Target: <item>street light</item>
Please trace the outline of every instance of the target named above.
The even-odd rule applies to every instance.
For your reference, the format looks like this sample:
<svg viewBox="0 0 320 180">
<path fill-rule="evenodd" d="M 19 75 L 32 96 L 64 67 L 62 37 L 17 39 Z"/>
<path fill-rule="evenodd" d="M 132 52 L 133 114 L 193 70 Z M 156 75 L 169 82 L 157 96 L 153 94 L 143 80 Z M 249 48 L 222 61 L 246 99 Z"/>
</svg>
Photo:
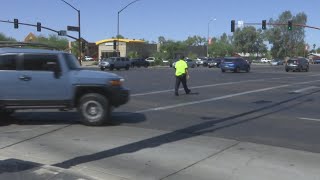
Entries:
<svg viewBox="0 0 320 180">
<path fill-rule="evenodd" d="M 207 57 L 209 57 L 209 37 L 210 39 L 209 35 L 210 29 L 210 24 L 211 22 L 216 20 L 216 18 L 212 19 L 210 19 L 208 23 L 208 27 L 207 38 L 208 42 L 207 43 Z"/>
<path fill-rule="evenodd" d="M 82 65 L 81 61 L 82 57 L 82 55 L 81 51 L 82 53 L 81 46 L 82 48 L 81 43 L 81 35 L 80 20 L 80 10 L 77 9 L 69 3 L 64 0 L 60 0 L 65 3 L 75 10 L 77 11 L 78 15 L 78 44 L 79 48 L 78 46 L 79 50 L 79 61 L 80 65 Z"/>
<path fill-rule="evenodd" d="M 119 51 L 119 38 L 120 34 L 119 31 L 119 27 L 120 21 L 119 14 L 129 6 L 134 3 L 140 0 L 135 0 L 131 2 L 124 7 L 120 10 L 119 9 L 117 16 L 118 14 L 117 19 L 117 51 Z"/>
</svg>

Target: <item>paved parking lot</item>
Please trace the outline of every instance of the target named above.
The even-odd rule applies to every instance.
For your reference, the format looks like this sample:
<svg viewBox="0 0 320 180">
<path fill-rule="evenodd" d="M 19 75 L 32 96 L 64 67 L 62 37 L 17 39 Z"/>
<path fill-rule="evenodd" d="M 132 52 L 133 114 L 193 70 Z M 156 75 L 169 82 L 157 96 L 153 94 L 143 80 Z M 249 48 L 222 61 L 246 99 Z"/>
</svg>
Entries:
<svg viewBox="0 0 320 180">
<path fill-rule="evenodd" d="M 0 154 L 9 157 L 42 163 L 65 169 L 70 168 L 88 174 L 94 170 L 96 177 L 105 177 L 107 173 L 114 175 L 121 179 L 139 179 L 143 177 L 147 179 L 158 179 L 167 178 L 178 179 L 186 176 L 173 176 L 211 155 L 242 143 L 251 143 L 271 147 L 292 149 L 290 150 L 315 154 L 320 153 L 320 118 L 318 110 L 320 106 L 320 65 L 312 65 L 309 72 L 285 72 L 283 66 L 253 65 L 250 73 L 223 73 L 217 68 L 198 68 L 190 69 L 190 79 L 187 83 L 192 91 L 191 95 L 185 95 L 182 89 L 178 97 L 174 96 L 173 90 L 174 84 L 174 70 L 168 67 L 138 68 L 113 72 L 125 78 L 125 86 L 131 90 L 131 98 L 129 103 L 115 110 L 112 116 L 113 122 L 112 126 L 96 127 L 89 127 L 82 125 L 78 122 L 78 115 L 73 112 L 59 112 L 48 110 L 20 112 L 15 114 L 13 118 L 1 121 L 0 132 Z M 167 154 L 162 160 L 178 159 L 178 162 L 161 162 L 161 158 L 156 161 L 164 167 L 154 167 L 146 170 L 140 166 L 152 166 L 153 159 L 152 154 L 161 154 L 160 151 L 177 152 L 172 149 L 185 146 L 185 140 L 190 141 L 195 144 L 191 148 L 176 154 Z M 198 154 L 193 157 L 188 156 L 188 152 Z M 162 147 L 165 149 L 152 150 L 156 147 Z M 130 156 L 133 152 L 137 156 Z M 91 69 L 99 69 L 92 67 L 87 67 Z M 146 157 L 150 159 L 145 162 Z"/>
</svg>

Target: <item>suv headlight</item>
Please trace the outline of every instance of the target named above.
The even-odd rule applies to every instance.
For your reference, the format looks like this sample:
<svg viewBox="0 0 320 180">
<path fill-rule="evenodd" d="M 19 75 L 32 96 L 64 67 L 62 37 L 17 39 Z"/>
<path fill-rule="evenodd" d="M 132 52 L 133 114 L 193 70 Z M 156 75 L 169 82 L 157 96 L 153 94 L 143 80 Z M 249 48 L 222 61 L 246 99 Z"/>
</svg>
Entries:
<svg viewBox="0 0 320 180">
<path fill-rule="evenodd" d="M 109 81 L 112 87 L 113 86 L 121 86 L 123 84 L 124 80 L 122 77 L 121 79 L 113 80 Z"/>
</svg>

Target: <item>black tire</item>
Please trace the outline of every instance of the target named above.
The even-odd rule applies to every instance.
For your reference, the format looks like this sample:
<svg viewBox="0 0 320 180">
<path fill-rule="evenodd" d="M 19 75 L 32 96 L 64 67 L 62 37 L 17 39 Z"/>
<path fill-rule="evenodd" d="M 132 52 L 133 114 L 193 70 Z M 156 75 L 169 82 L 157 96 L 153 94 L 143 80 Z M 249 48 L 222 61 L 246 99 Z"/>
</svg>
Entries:
<svg viewBox="0 0 320 180">
<path fill-rule="evenodd" d="M 287 69 L 284 71 L 289 72 L 289 69 Z"/>
<path fill-rule="evenodd" d="M 102 72 L 103 71 L 106 69 L 102 67 L 100 68 Z"/>
<path fill-rule="evenodd" d="M 221 72 L 224 73 L 227 71 L 223 69 L 222 70 L 221 68 Z"/>
<path fill-rule="evenodd" d="M 114 70 L 114 66 L 112 64 L 109 68 L 110 71 L 113 71 Z"/>
<path fill-rule="evenodd" d="M 129 70 L 129 66 L 128 64 L 125 68 L 125 70 Z"/>
<path fill-rule="evenodd" d="M 103 125 L 108 122 L 111 122 L 111 116 L 110 118 L 111 113 L 111 109 L 109 101 L 106 97 L 100 94 L 94 93 L 90 93 L 82 96 L 79 101 L 78 108 L 78 112 L 80 113 L 82 122 L 86 125 L 93 126 L 98 126 Z"/>
<path fill-rule="evenodd" d="M 250 71 L 250 66 L 248 66 L 246 70 L 247 73 L 251 72 Z"/>
</svg>

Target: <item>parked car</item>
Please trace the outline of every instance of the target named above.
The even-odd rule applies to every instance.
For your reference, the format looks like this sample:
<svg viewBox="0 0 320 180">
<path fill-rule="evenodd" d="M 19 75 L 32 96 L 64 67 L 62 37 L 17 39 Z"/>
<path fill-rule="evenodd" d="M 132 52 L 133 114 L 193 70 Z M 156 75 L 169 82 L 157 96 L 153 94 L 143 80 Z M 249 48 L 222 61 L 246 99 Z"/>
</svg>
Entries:
<svg viewBox="0 0 320 180">
<path fill-rule="evenodd" d="M 195 61 L 191 59 L 187 59 L 185 60 L 189 68 L 195 68 L 197 65 Z"/>
<path fill-rule="evenodd" d="M 315 61 L 314 59 L 314 64 L 320 64 L 320 59 L 316 59 Z"/>
<path fill-rule="evenodd" d="M 155 61 L 155 57 L 149 57 L 144 60 L 148 61 L 150 63 L 154 63 Z"/>
<path fill-rule="evenodd" d="M 203 60 L 203 66 L 206 67 L 208 66 L 208 64 L 213 62 L 213 58 L 207 58 Z"/>
<path fill-rule="evenodd" d="M 204 65 L 203 64 L 206 58 L 202 57 L 201 58 L 197 58 L 196 61 L 196 63 L 199 68 L 200 65 Z"/>
<path fill-rule="evenodd" d="M 250 63 L 242 58 L 236 57 L 226 57 L 228 58 L 224 58 L 220 65 L 221 70 L 222 72 L 226 72 L 227 70 L 235 72 L 246 71 L 246 72 L 250 72 Z"/>
<path fill-rule="evenodd" d="M 112 70 L 111 71 L 115 69 L 119 70 L 123 68 L 124 69 L 129 70 L 131 64 L 129 59 L 125 57 L 109 57 L 111 58 L 103 59 L 101 60 L 98 66 L 103 72 L 106 69 Z"/>
<path fill-rule="evenodd" d="M 10 116 L 15 110 L 26 109 L 57 109 L 65 111 L 77 109 L 81 117 L 82 122 L 87 125 L 102 125 L 110 121 L 112 109 L 128 102 L 129 98 L 129 91 L 122 86 L 123 79 L 119 76 L 111 73 L 99 72 L 92 70 L 88 70 L 81 68 L 78 61 L 74 55 L 65 52 L 40 49 L 12 48 L 0 48 L 0 80 L 1 84 L 0 93 L 0 119 L 2 120 L 6 117 Z"/>
<path fill-rule="evenodd" d="M 85 61 L 92 61 L 93 59 L 93 58 L 89 56 L 86 56 L 84 57 Z"/>
<path fill-rule="evenodd" d="M 278 65 L 284 65 L 284 60 L 276 59 L 272 61 L 271 60 L 271 65 L 277 66 Z"/>
<path fill-rule="evenodd" d="M 145 67 L 147 68 L 150 64 L 149 62 L 144 59 L 140 58 L 132 58 L 134 59 L 130 59 L 131 65 L 131 67 Z"/>
<path fill-rule="evenodd" d="M 285 67 L 285 71 L 287 72 L 292 71 L 300 71 L 298 72 L 304 71 L 308 72 L 309 70 L 309 63 L 307 59 L 305 58 L 290 58 L 287 62 Z"/>
<path fill-rule="evenodd" d="M 208 63 L 208 67 L 210 68 L 214 67 L 218 67 L 219 69 L 222 59 L 223 58 L 216 58 L 214 59 Z"/>
<path fill-rule="evenodd" d="M 266 58 L 262 58 L 261 61 L 263 63 L 270 63 L 272 61 Z"/>
</svg>

